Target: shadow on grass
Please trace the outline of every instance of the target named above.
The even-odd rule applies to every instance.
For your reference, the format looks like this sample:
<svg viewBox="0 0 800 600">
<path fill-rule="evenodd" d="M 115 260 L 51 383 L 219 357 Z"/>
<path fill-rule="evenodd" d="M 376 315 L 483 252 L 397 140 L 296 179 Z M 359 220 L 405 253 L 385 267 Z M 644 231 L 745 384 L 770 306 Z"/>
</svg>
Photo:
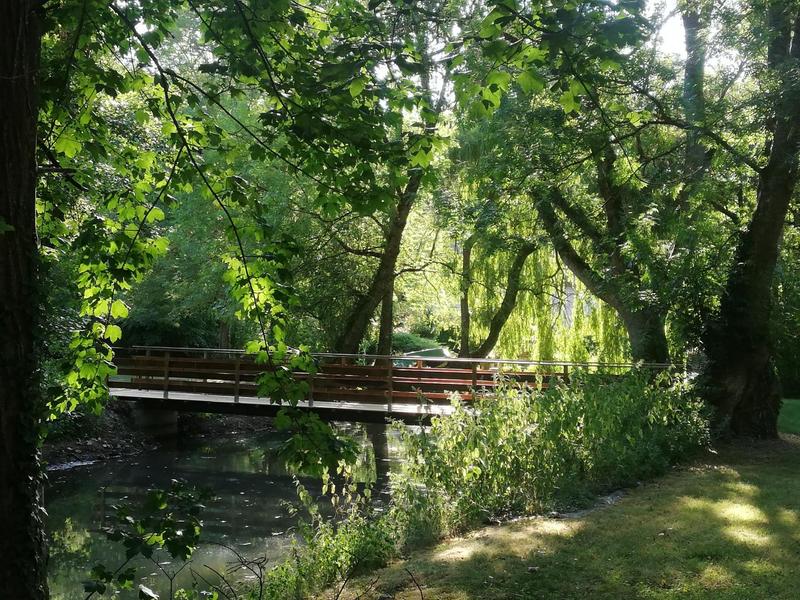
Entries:
<svg viewBox="0 0 800 600">
<path fill-rule="evenodd" d="M 599 510 L 578 519 L 534 519 L 480 530 L 464 539 L 452 540 L 375 574 L 381 576 L 374 590 L 362 598 L 420 598 L 420 592 L 405 570 L 414 574 L 426 599 L 572 598 L 639 598 L 788 599 L 800 596 L 800 437 L 785 441 L 724 450 L 707 463 L 685 469 L 634 490 L 614 507 Z M 364 591 L 364 582 L 354 582 L 346 598 L 354 598 Z"/>
</svg>

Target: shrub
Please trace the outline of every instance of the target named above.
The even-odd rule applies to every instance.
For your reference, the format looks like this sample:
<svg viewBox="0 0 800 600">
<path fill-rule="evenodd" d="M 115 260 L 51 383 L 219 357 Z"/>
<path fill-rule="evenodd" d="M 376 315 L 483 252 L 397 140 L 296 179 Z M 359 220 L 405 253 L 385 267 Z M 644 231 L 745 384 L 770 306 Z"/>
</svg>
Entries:
<svg viewBox="0 0 800 600">
<path fill-rule="evenodd" d="M 707 424 L 700 401 L 694 398 L 687 386 L 671 374 L 636 371 L 621 377 L 576 372 L 568 386 L 560 384 L 541 392 L 512 384 L 501 386 L 495 394 L 481 396 L 470 408 L 453 398 L 454 414 L 433 419 L 430 431 L 415 432 L 399 424 L 408 454 L 403 473 L 393 479 L 394 514 L 401 532 L 399 538 L 407 543 L 418 538 L 415 528 L 437 535 L 458 532 L 483 522 L 582 504 L 595 493 L 660 473 L 707 440 Z"/>
<path fill-rule="evenodd" d="M 290 557 L 266 574 L 262 598 L 266 599 L 305 598 L 317 591 L 338 581 L 346 580 L 353 575 L 381 567 L 395 554 L 394 532 L 386 515 L 375 512 L 369 488 L 359 491 L 346 464 L 341 463 L 337 474 L 341 476 L 342 482 L 338 489 L 327 471 L 323 474 L 323 492 L 328 494 L 334 510 L 331 516 L 323 517 L 317 506 L 303 487 L 298 484 L 298 494 L 301 502 L 309 512 L 311 519 L 300 526 L 300 540 L 293 545 Z"/>
</svg>

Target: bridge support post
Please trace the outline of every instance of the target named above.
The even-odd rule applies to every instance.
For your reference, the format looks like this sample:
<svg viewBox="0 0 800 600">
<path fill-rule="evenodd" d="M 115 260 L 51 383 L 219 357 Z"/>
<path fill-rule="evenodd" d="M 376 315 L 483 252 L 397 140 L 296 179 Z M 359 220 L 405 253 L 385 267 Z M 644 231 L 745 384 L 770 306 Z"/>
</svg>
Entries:
<svg viewBox="0 0 800 600">
<path fill-rule="evenodd" d="M 133 413 L 136 426 L 148 436 L 158 439 L 177 437 L 178 431 L 178 411 L 171 409 L 155 407 L 148 403 L 136 401 Z"/>
<path fill-rule="evenodd" d="M 166 352 L 164 356 L 164 379 L 163 398 L 168 400 L 169 390 L 169 374 L 170 352 Z"/>
<path fill-rule="evenodd" d="M 375 460 L 376 474 L 379 480 L 387 475 L 389 471 L 390 456 L 387 431 L 387 425 L 384 423 L 365 423 L 364 425 L 367 437 L 373 448 Z"/>
<path fill-rule="evenodd" d="M 387 362 L 387 370 L 388 368 L 387 377 L 387 411 L 389 415 L 391 415 L 393 406 L 393 360 L 389 359 Z"/>
<path fill-rule="evenodd" d="M 235 367 L 235 372 L 234 395 L 234 403 L 239 403 L 241 373 L 240 374 L 241 366 L 241 357 L 237 357 Z"/>
</svg>

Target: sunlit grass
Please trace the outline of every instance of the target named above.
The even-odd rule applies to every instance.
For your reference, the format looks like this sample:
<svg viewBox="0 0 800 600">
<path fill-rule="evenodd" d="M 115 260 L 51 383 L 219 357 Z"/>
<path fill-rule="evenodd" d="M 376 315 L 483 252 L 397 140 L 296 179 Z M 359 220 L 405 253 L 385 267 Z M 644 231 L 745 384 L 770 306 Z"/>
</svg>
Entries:
<svg viewBox="0 0 800 600">
<path fill-rule="evenodd" d="M 785 433 L 790 433 L 800 435 L 800 399 L 784 399 L 782 408 L 779 417 L 779 430 Z"/>
<path fill-rule="evenodd" d="M 462 539 L 451 540 L 372 575 L 369 579 L 351 582 L 342 598 L 356 598 L 376 576 L 380 579 L 363 598 L 391 598 L 410 600 L 421 595 L 406 569 L 416 578 L 426 598 L 450 600 L 517 598 L 532 599 L 589 598 L 610 599 L 625 598 L 788 599 L 800 596 L 800 437 L 789 437 L 785 441 L 725 449 L 702 463 L 629 491 L 617 504 L 574 519 L 531 519 L 480 530 Z"/>
</svg>

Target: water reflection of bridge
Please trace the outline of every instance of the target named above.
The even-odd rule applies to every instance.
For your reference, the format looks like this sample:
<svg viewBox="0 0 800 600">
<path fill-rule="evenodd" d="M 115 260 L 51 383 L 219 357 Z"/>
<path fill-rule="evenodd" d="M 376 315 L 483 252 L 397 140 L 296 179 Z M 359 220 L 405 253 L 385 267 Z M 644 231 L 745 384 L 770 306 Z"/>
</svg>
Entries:
<svg viewBox="0 0 800 600">
<path fill-rule="evenodd" d="M 552 385 L 556 381 L 569 381 L 570 368 L 576 366 L 613 372 L 629 368 L 630 364 L 572 363 L 516 360 L 431 357 L 409 357 L 325 353 L 313 355 L 316 365 L 315 372 L 296 371 L 293 378 L 306 384 L 307 392 L 297 407 L 314 412 L 324 419 L 383 423 L 387 417 L 414 423 L 428 421 L 432 416 L 451 412 L 451 396 L 456 392 L 463 402 L 471 402 L 476 396 L 492 392 L 504 378 L 539 389 Z M 119 399 L 139 401 L 142 406 L 181 411 L 273 416 L 282 406 L 259 395 L 256 378 L 271 367 L 258 363 L 240 350 L 199 349 L 158 347 L 135 347 L 117 350 L 118 375 L 109 380 L 110 393 Z"/>
</svg>

